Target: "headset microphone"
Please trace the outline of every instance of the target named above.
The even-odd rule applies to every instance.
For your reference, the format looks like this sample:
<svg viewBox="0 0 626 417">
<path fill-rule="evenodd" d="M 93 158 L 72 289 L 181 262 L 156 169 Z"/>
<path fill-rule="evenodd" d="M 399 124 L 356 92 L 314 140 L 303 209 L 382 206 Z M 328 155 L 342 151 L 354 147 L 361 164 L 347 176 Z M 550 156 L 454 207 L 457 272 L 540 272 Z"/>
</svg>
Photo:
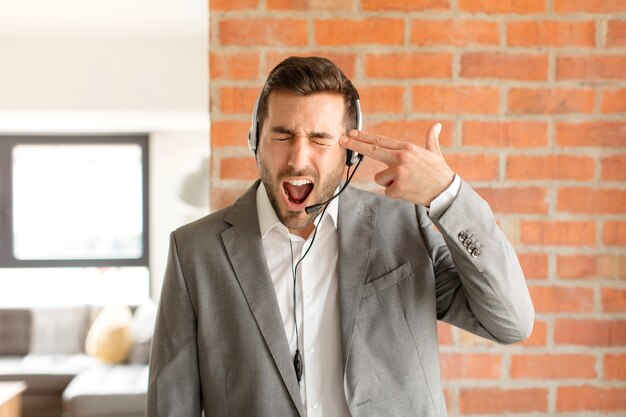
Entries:
<svg viewBox="0 0 626 417">
<path fill-rule="evenodd" d="M 353 172 L 351 173 L 339 192 L 334 195 L 329 199 L 323 202 L 304 207 L 306 212 L 308 215 L 321 208 L 336 198 L 346 189 L 359 166 L 363 159 L 363 154 L 357 154 L 358 161 L 355 167 Z"/>
</svg>

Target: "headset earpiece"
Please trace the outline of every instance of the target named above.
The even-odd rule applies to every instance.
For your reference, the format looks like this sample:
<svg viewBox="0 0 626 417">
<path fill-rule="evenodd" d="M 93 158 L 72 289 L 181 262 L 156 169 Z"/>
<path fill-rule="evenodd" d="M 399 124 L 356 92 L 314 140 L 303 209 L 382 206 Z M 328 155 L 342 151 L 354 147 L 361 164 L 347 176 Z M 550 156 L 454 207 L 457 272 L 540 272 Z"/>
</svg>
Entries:
<svg viewBox="0 0 626 417">
<path fill-rule="evenodd" d="M 248 144 L 249 148 L 252 152 L 256 154 L 258 143 L 258 138 L 259 134 L 258 129 L 258 122 L 257 118 L 258 108 L 260 99 L 260 95 L 255 102 L 252 114 L 252 120 L 248 135 Z"/>
<path fill-rule="evenodd" d="M 351 150 L 347 150 L 346 166 L 350 167 L 355 164 L 358 160 L 363 158 L 363 156 Z M 362 130 L 362 114 L 360 100 L 358 97 L 355 102 L 356 108 L 356 130 Z"/>
</svg>

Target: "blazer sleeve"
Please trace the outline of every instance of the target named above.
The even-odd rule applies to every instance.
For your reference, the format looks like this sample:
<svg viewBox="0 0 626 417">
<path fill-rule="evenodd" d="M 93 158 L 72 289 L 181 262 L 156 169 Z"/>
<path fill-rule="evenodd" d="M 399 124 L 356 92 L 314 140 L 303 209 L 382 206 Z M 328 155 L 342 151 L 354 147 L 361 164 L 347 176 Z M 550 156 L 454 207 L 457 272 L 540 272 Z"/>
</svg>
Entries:
<svg viewBox="0 0 626 417">
<path fill-rule="evenodd" d="M 439 319 L 483 337 L 502 343 L 515 343 L 528 338 L 532 331 L 534 320 L 534 310 L 523 272 L 513 248 L 497 225 L 489 205 L 466 183 L 462 182 L 458 195 L 441 216 L 431 221 L 424 208 L 417 208 L 421 231 L 429 249 L 435 272 L 437 315 Z M 439 232 L 433 229 L 433 221 Z"/>
<path fill-rule="evenodd" d="M 198 363 L 197 336 L 197 317 L 179 259 L 176 237 L 173 232 L 170 236 L 170 248 L 155 327 L 149 365 L 149 383 L 147 397 L 147 417 L 179 416 L 200 417 L 202 409 Z"/>
</svg>

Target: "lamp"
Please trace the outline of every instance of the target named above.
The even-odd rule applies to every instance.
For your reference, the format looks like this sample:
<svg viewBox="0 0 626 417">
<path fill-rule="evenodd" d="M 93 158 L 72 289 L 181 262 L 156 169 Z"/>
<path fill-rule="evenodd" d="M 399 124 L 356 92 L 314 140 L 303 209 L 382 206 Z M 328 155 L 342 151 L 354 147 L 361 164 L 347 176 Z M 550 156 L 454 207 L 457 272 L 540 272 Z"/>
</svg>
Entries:
<svg viewBox="0 0 626 417">
<path fill-rule="evenodd" d="M 203 208 L 208 207 L 209 201 L 209 171 L 208 166 L 209 162 L 208 157 L 202 157 L 198 168 L 185 176 L 179 188 L 178 196 L 186 203 L 193 206 Z"/>
</svg>

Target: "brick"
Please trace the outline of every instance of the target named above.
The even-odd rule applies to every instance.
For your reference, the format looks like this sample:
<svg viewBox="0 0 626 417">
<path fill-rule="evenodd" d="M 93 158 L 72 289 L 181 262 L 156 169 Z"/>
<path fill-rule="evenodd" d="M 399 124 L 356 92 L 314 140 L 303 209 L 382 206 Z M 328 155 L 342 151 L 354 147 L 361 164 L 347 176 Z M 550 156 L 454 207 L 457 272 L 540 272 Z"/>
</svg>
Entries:
<svg viewBox="0 0 626 417">
<path fill-rule="evenodd" d="M 557 210 L 561 212 L 574 213 L 599 214 L 619 214 L 626 213 L 626 190 L 618 189 L 595 189 L 583 187 L 563 187 L 558 190 L 557 201 Z"/>
<path fill-rule="evenodd" d="M 613 279 L 617 279 L 626 280 L 626 256 L 614 255 L 602 255 L 597 257 L 598 276 Z"/>
<path fill-rule="evenodd" d="M 367 87 L 359 87 L 359 95 L 363 114 L 380 113 L 402 113 L 404 110 L 404 94 L 405 88 L 401 86 L 369 86 Z"/>
<path fill-rule="evenodd" d="M 233 10 L 256 9 L 257 7 L 259 0 L 210 0 L 209 3 L 209 7 L 211 11 L 229 11 Z"/>
<path fill-rule="evenodd" d="M 597 276 L 597 265 L 595 256 L 587 255 L 557 255 L 557 276 L 560 278 L 570 279 L 589 278 Z"/>
<path fill-rule="evenodd" d="M 439 345 L 453 345 L 452 326 L 446 323 L 439 321 L 437 322 Z"/>
<path fill-rule="evenodd" d="M 557 80 L 583 80 L 587 81 L 610 80 L 623 80 L 626 76 L 624 72 L 626 65 L 626 56 L 620 55 L 606 55 L 604 56 L 590 55 L 584 56 L 558 56 L 556 63 L 556 76 Z"/>
<path fill-rule="evenodd" d="M 220 102 L 220 111 L 224 113 L 242 113 L 251 114 L 256 100 L 260 91 L 259 89 L 246 87 L 224 87 L 219 90 Z"/>
<path fill-rule="evenodd" d="M 365 130 L 398 140 L 410 142 L 422 147 L 424 147 L 427 133 L 430 128 L 437 122 L 442 123 L 442 130 L 440 134 L 439 141 L 441 147 L 451 147 L 454 130 L 454 122 L 445 120 L 386 120 L 382 122 L 376 122 L 368 123 L 365 115 Z M 365 102 L 361 100 L 362 106 L 366 106 Z"/>
<path fill-rule="evenodd" d="M 540 287 L 534 286 L 529 288 L 536 312 L 541 313 L 569 313 L 592 312 L 594 307 L 594 294 L 593 289 L 587 288 L 553 287 Z"/>
<path fill-rule="evenodd" d="M 318 20 L 314 22 L 314 27 L 316 45 L 325 46 L 364 45 L 401 45 L 404 41 L 404 22 L 402 19 L 380 18 L 371 18 L 358 20 L 348 19 L 338 19 Z"/>
<path fill-rule="evenodd" d="M 608 313 L 626 313 L 626 289 L 608 288 L 602 288 L 602 311 Z"/>
<path fill-rule="evenodd" d="M 240 146 L 247 146 L 247 137 L 251 122 L 250 121 L 232 120 L 223 120 L 219 121 L 211 121 L 211 147 Z"/>
<path fill-rule="evenodd" d="M 508 93 L 508 109 L 509 113 L 518 114 L 555 114 L 578 113 L 592 113 L 595 99 L 595 91 L 592 89 L 553 89 L 543 88 L 539 89 L 519 88 L 511 88 Z"/>
<path fill-rule="evenodd" d="M 290 11 L 294 10 L 317 11 L 354 11 L 355 8 L 353 0 L 266 0 L 266 10 L 273 10 Z"/>
<path fill-rule="evenodd" d="M 595 46 L 595 25 L 593 21 L 557 21 L 534 20 L 530 21 L 513 21 L 507 22 L 507 41 L 509 46 L 523 46 L 528 47 L 537 46 L 560 47 L 591 47 Z"/>
<path fill-rule="evenodd" d="M 459 410 L 461 414 L 494 414 L 517 413 L 548 412 L 548 390 L 543 388 L 527 388 L 511 389 L 489 388 L 461 388 L 459 398 Z"/>
<path fill-rule="evenodd" d="M 614 90 L 602 89 L 601 110 L 604 113 L 621 113 L 626 112 L 626 89 L 622 89 Z"/>
<path fill-rule="evenodd" d="M 626 380 L 626 354 L 606 354 L 604 357 L 604 374 L 606 379 L 611 380 Z"/>
<path fill-rule="evenodd" d="M 524 354 L 522 355 L 512 355 L 511 360 L 510 376 L 514 379 L 564 379 L 587 378 L 596 378 L 595 366 L 596 362 L 595 356 L 583 354 L 546 354 L 536 355 Z"/>
<path fill-rule="evenodd" d="M 489 340 L 459 328 L 456 330 L 458 336 L 456 346 L 469 347 L 495 347 L 499 345 L 496 342 Z"/>
<path fill-rule="evenodd" d="M 462 177 L 466 180 L 470 181 L 475 180 L 494 180 L 498 178 L 499 164 L 499 159 L 497 155 L 483 154 L 447 154 L 445 158 L 450 167 Z"/>
<path fill-rule="evenodd" d="M 442 113 L 462 115 L 473 114 L 498 114 L 499 110 L 499 89 L 491 87 L 465 86 L 431 86 L 421 85 L 412 87 L 412 110 L 416 112 L 435 113 Z"/>
<path fill-rule="evenodd" d="M 499 45 L 499 27 L 497 22 L 482 20 L 440 20 L 418 19 L 411 21 L 411 43 L 419 46 L 442 45 L 465 46 L 480 45 Z"/>
<path fill-rule="evenodd" d="M 303 19 L 293 19 L 281 18 L 277 19 L 269 18 L 253 18 L 249 19 L 225 19 L 219 22 L 219 40 L 222 45 L 257 46 L 297 46 L 306 45 L 308 40 L 307 29 L 307 21 Z"/>
<path fill-rule="evenodd" d="M 472 353 L 442 353 L 440 357 L 441 359 L 441 372 L 443 380 L 466 379 L 500 379 L 501 369 L 502 354 Z"/>
<path fill-rule="evenodd" d="M 612 20 L 608 22 L 608 28 L 606 36 L 606 47 L 622 47 L 626 46 L 626 21 L 620 20 Z"/>
<path fill-rule="evenodd" d="M 368 78 L 414 79 L 415 78 L 451 78 L 452 72 L 452 55 L 449 53 L 387 53 L 383 54 L 365 54 L 365 73 Z"/>
<path fill-rule="evenodd" d="M 546 188 L 534 187 L 508 187 L 506 188 L 480 188 L 476 190 L 489 204 L 494 213 L 510 213 L 547 214 L 548 210 L 548 197 Z"/>
<path fill-rule="evenodd" d="M 518 258 L 526 279 L 544 279 L 548 278 L 548 256 L 544 253 L 517 253 Z"/>
<path fill-rule="evenodd" d="M 521 229 L 521 242 L 525 244 L 567 246 L 594 246 L 596 242 L 595 237 L 595 221 L 546 221 L 522 220 L 520 225 Z"/>
<path fill-rule="evenodd" d="M 601 412 L 605 413 L 626 410 L 626 388 L 609 388 L 589 386 L 559 386 L 556 395 L 557 396 L 556 407 L 557 412 L 574 412 L 578 411 Z"/>
<path fill-rule="evenodd" d="M 626 321 L 620 321 L 585 319 L 578 320 L 574 319 L 556 319 L 554 338 L 556 344 L 562 345 L 594 346 L 598 347 L 621 346 L 626 346 Z"/>
<path fill-rule="evenodd" d="M 622 0 L 554 0 L 554 12 L 561 13 L 585 12 L 594 13 L 609 13 L 626 11 L 626 3 Z"/>
<path fill-rule="evenodd" d="M 548 126 L 546 122 L 523 121 L 510 121 L 494 122 L 472 121 L 463 121 L 462 138 L 463 146 L 497 147 L 516 148 L 524 148 L 543 147 L 548 145 Z"/>
<path fill-rule="evenodd" d="M 231 54 L 219 53 L 210 53 L 210 74 L 211 80 L 222 79 L 236 80 L 247 79 L 256 79 L 259 75 L 259 55 L 255 53 L 235 53 Z"/>
<path fill-rule="evenodd" d="M 228 189 L 216 187 L 212 187 L 211 190 L 211 201 L 210 199 L 211 212 L 217 211 L 230 205 L 234 203 L 236 199 L 244 193 L 246 189 L 244 188 Z"/>
<path fill-rule="evenodd" d="M 603 225 L 603 240 L 604 244 L 611 246 L 626 246 L 626 221 L 605 221 Z"/>
<path fill-rule="evenodd" d="M 589 280 L 602 279 L 626 279 L 626 256 L 601 254 L 595 255 L 582 255 L 557 255 L 557 277 L 564 279 L 585 279 Z"/>
<path fill-rule="evenodd" d="M 220 166 L 219 175 L 220 179 L 227 180 L 254 180 L 259 177 L 255 158 L 251 156 L 252 157 L 225 157 L 220 160 L 219 165 Z"/>
<path fill-rule="evenodd" d="M 626 146 L 626 122 L 620 121 L 593 121 L 591 122 L 574 123 L 564 122 L 556 122 L 556 143 L 560 146 L 573 146 L 622 147 Z"/>
<path fill-rule="evenodd" d="M 263 72 L 264 74 L 268 74 L 274 67 L 287 58 L 291 56 L 305 57 L 310 56 L 319 56 L 327 58 L 336 64 L 345 74 L 349 78 L 353 78 L 355 74 L 356 56 L 351 53 L 340 53 L 326 52 L 311 50 L 300 50 L 297 52 L 291 52 L 287 53 L 283 52 L 268 52 L 266 59 L 266 66 Z"/>
<path fill-rule="evenodd" d="M 450 0 L 413 0 L 409 1 L 403 0 L 361 0 L 361 5 L 364 11 L 413 11 L 436 10 L 450 10 Z"/>
<path fill-rule="evenodd" d="M 501 14 L 535 14 L 545 12 L 546 8 L 545 0 L 459 0 L 459 8 L 461 11 L 478 13 Z"/>
<path fill-rule="evenodd" d="M 571 180 L 588 181 L 593 179 L 595 170 L 595 162 L 593 158 L 584 156 L 558 155 L 539 156 L 509 155 L 507 159 L 507 168 L 506 175 L 509 180 Z"/>
<path fill-rule="evenodd" d="M 545 347 L 547 344 L 547 323 L 540 321 L 535 321 L 534 325 L 533 330 L 529 338 L 519 344 L 520 346 L 527 347 Z"/>
<path fill-rule="evenodd" d="M 514 54 L 494 52 L 470 52 L 461 55 L 461 69 L 460 76 L 467 78 L 490 78 L 503 79 L 526 80 L 547 80 L 548 60 L 547 55 L 525 54 Z"/>
<path fill-rule="evenodd" d="M 619 155 L 611 155 L 602 157 L 601 162 L 601 176 L 602 180 L 607 181 L 622 181 L 626 180 L 626 154 Z"/>
</svg>

